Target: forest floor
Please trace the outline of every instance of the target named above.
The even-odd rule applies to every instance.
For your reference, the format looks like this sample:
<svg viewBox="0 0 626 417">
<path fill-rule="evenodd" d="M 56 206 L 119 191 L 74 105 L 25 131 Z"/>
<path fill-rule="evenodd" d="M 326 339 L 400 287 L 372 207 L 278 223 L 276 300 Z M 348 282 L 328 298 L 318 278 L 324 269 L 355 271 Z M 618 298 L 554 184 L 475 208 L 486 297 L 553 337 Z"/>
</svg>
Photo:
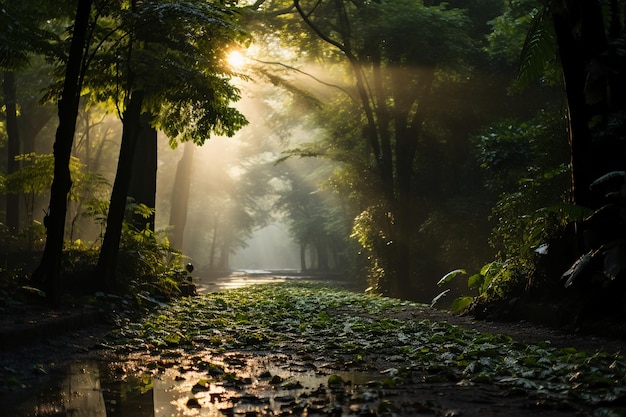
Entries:
<svg viewBox="0 0 626 417">
<path fill-rule="evenodd" d="M 211 415 L 209 409 L 225 415 L 379 416 L 526 416 L 533 413 L 544 416 L 626 416 L 626 361 L 622 355 L 624 340 L 577 334 L 524 322 L 487 322 L 397 300 L 374 298 L 313 284 L 282 283 L 242 288 L 187 298 L 139 321 L 122 318 L 115 324 L 102 322 L 102 313 L 91 307 L 73 307 L 54 312 L 41 306 L 5 307 L 0 322 L 0 403 L 10 405 L 44 390 L 65 373 L 67 365 L 78 360 L 106 360 L 119 372 L 147 374 L 159 379 L 169 375 L 176 384 L 188 384 L 180 396 L 190 399 L 178 404 L 175 415 Z M 305 375 L 315 375 L 315 387 L 304 384 Z"/>
</svg>

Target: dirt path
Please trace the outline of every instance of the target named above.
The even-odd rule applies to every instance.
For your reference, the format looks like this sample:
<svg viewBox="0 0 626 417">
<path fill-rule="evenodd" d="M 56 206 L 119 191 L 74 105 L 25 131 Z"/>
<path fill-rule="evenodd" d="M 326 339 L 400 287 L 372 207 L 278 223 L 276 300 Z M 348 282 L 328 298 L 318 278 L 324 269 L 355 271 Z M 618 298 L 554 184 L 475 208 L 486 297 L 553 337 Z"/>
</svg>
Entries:
<svg viewBox="0 0 626 417">
<path fill-rule="evenodd" d="M 386 415 L 407 416 L 431 415 L 442 416 L 519 417 L 534 414 L 550 417 L 580 415 L 593 415 L 593 408 L 580 401 L 563 399 L 557 401 L 543 395 L 535 395 L 505 384 L 481 383 L 469 383 L 443 369 L 427 373 L 422 370 L 406 368 L 383 352 L 368 356 L 367 363 L 356 364 L 342 358 L 316 358 L 301 354 L 298 340 L 283 348 L 281 355 L 271 351 L 213 354 L 213 360 L 226 361 L 233 355 L 240 355 L 237 362 L 228 364 L 236 375 L 250 374 L 250 366 L 257 366 L 261 359 L 275 368 L 296 369 L 305 365 L 324 376 L 344 372 L 364 372 L 384 375 L 398 369 L 404 369 L 402 386 L 386 386 L 379 383 L 346 385 L 335 393 L 330 385 L 322 391 L 299 391 L 285 407 L 285 413 L 298 411 L 297 401 L 301 400 L 320 404 L 318 409 L 309 408 L 309 415 L 350 415 L 371 416 Z M 103 347 L 113 327 L 98 322 L 98 315 L 88 308 L 66 312 L 23 311 L 18 315 L 4 314 L 0 324 L 0 340 L 3 344 L 0 359 L 0 401 L 6 403 L 30 396 L 65 373 L 68 364 L 80 360 L 121 359 L 122 363 L 128 359 L 116 357 L 111 350 Z M 571 347 L 584 351 L 623 352 L 624 341 L 604 338 L 578 335 L 527 323 L 509 323 L 478 321 L 470 317 L 460 317 L 444 311 L 423 308 L 419 309 L 405 309 L 388 313 L 390 320 L 445 322 L 464 328 L 495 334 L 505 334 L 520 342 L 546 342 L 555 347 Z M 167 371 L 162 366 L 164 359 L 155 351 L 147 351 L 132 360 L 140 368 Z M 275 388 L 262 381 L 251 385 L 240 386 L 231 392 L 231 397 L 249 395 L 264 386 L 268 392 Z M 174 377 L 183 380 L 190 376 L 179 369 Z M 606 405 L 613 410 L 620 410 L 620 401 Z"/>
</svg>

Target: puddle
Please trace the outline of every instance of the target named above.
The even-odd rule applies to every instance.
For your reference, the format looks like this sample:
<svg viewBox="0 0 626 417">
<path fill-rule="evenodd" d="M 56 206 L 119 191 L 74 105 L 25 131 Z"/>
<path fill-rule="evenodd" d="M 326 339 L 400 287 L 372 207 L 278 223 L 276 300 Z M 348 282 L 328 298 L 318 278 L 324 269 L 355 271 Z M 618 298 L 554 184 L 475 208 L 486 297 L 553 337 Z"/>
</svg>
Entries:
<svg viewBox="0 0 626 417">
<path fill-rule="evenodd" d="M 278 283 L 290 280 L 307 279 L 312 279 L 313 277 L 302 273 L 296 270 L 242 270 L 233 271 L 229 276 L 217 277 L 213 277 L 193 276 L 192 281 L 195 285 L 199 294 L 215 292 L 257 284 Z M 334 282 L 344 282 L 335 279 Z"/>
<path fill-rule="evenodd" d="M 309 416 L 322 414 L 340 416 L 355 413 L 365 407 L 375 407 L 377 400 L 376 388 L 370 388 L 373 375 L 366 372 L 335 372 L 323 363 L 297 362 L 279 355 L 261 356 L 248 353 L 217 355 L 207 352 L 192 355 L 181 353 L 172 357 L 155 359 L 151 363 L 144 358 L 136 358 L 125 363 L 108 363 L 88 362 L 72 364 L 58 383 L 9 409 L 14 417 L 38 416 L 45 417 L 113 417 L 160 417 L 193 416 L 217 417 L 234 416 L 240 417 L 291 415 Z"/>
<path fill-rule="evenodd" d="M 260 284 L 284 282 L 287 279 L 294 279 L 296 278 L 291 278 L 276 276 L 252 275 L 243 274 L 239 275 L 234 275 L 216 278 L 201 278 L 194 277 L 192 282 L 196 285 L 197 293 L 199 294 L 222 291 L 224 290 L 242 287 L 255 284 Z"/>
</svg>

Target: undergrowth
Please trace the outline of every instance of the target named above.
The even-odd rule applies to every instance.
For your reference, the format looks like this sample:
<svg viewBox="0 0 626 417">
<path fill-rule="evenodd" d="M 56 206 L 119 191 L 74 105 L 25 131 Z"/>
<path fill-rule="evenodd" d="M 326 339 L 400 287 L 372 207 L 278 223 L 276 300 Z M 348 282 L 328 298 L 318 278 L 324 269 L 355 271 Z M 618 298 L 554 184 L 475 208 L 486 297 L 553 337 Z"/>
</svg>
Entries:
<svg viewBox="0 0 626 417">
<path fill-rule="evenodd" d="M 496 383 L 562 400 L 574 399 L 593 404 L 612 400 L 626 394 L 626 361 L 623 355 L 600 352 L 588 352 L 552 347 L 549 343 L 529 344 L 516 341 L 505 335 L 495 335 L 468 330 L 446 323 L 419 319 L 420 314 L 427 306 L 383 297 L 355 293 L 317 283 L 298 282 L 259 285 L 179 300 L 144 319 L 120 329 L 112 343 L 120 353 L 150 351 L 164 355 L 169 351 L 195 352 L 207 349 L 222 353 L 229 351 L 279 352 L 311 358 L 342 358 L 343 363 L 369 363 L 371 359 L 383 357 L 386 362 L 429 376 L 435 375 L 459 384 Z"/>
</svg>

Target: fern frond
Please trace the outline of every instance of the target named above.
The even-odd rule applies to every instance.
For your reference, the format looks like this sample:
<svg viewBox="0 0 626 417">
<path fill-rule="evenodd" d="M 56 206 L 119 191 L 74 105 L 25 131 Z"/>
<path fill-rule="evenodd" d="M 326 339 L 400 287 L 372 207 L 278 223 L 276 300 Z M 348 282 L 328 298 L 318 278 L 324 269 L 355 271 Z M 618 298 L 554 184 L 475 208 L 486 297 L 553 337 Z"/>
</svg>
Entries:
<svg viewBox="0 0 626 417">
<path fill-rule="evenodd" d="M 549 18 L 549 9 L 546 7 L 534 16 L 528 31 L 520 56 L 518 67 L 518 76 L 516 82 L 516 86 L 520 89 L 526 88 L 532 82 L 538 79 L 544 74 L 547 63 L 554 59 L 556 52 L 556 39 L 553 27 Z"/>
</svg>

